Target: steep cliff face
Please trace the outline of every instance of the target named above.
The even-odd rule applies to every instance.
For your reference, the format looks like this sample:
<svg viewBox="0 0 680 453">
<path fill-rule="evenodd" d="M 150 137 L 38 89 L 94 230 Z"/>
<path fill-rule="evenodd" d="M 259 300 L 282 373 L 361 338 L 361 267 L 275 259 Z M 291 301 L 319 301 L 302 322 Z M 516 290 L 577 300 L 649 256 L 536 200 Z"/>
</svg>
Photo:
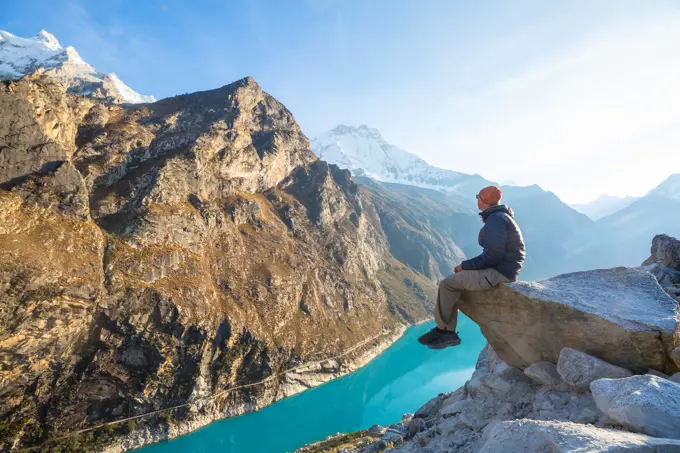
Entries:
<svg viewBox="0 0 680 453">
<path fill-rule="evenodd" d="M 666 293 L 673 297 L 676 301 L 680 302 L 680 240 L 661 233 L 653 238 L 650 257 L 642 263 L 642 268 L 652 273 Z"/>
<path fill-rule="evenodd" d="M 294 391 L 279 378 L 280 372 L 310 361 L 333 357 L 359 345 L 356 354 L 370 355 L 371 348 L 382 348 L 404 322 L 427 318 L 433 283 L 393 257 L 375 205 L 351 180 L 348 172 L 317 160 L 290 112 L 249 78 L 216 90 L 172 98 L 139 107 L 113 105 L 65 93 L 62 88 L 36 76 L 0 85 L 0 384 L 0 448 L 42 445 L 74 451 L 90 451 L 112 442 L 114 437 L 151 426 L 166 426 L 143 441 L 167 437 L 175 425 L 196 426 L 221 417 L 259 408 Z M 69 432 L 202 399 L 201 403 L 65 440 L 54 440 Z M 315 371 L 315 379 L 298 379 L 309 386 L 353 368 L 357 355 Z M 239 389 L 219 398 L 208 397 L 229 388 L 264 380 L 266 384 Z"/>
</svg>

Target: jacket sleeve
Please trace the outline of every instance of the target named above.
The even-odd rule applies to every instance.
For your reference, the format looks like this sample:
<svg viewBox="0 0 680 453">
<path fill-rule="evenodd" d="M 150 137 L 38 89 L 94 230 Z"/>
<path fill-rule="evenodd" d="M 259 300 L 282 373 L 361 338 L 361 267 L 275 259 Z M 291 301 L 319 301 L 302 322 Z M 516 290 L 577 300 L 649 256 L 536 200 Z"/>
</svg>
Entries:
<svg viewBox="0 0 680 453">
<path fill-rule="evenodd" d="M 463 270 L 478 270 L 493 267 L 499 264 L 503 261 L 505 253 L 507 237 L 507 229 L 505 219 L 500 215 L 491 215 L 487 221 L 484 241 L 485 243 L 483 253 L 476 257 L 462 262 L 461 265 Z"/>
</svg>

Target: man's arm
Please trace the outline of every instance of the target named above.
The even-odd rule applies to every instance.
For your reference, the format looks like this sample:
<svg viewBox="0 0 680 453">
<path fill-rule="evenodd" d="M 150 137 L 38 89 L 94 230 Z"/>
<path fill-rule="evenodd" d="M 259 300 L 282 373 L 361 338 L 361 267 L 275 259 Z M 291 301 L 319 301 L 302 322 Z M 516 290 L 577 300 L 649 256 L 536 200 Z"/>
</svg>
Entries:
<svg viewBox="0 0 680 453">
<path fill-rule="evenodd" d="M 461 264 L 462 270 L 477 270 L 489 268 L 501 263 L 505 254 L 507 235 L 507 229 L 504 218 L 500 215 L 493 215 L 488 218 L 485 231 L 485 246 L 482 254 L 474 258 L 465 261 Z"/>
</svg>

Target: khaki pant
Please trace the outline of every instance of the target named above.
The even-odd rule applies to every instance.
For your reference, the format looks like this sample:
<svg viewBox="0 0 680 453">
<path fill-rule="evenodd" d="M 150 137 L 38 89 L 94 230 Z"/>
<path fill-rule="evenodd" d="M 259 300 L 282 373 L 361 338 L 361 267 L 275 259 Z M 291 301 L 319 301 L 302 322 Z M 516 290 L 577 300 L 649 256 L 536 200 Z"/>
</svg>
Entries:
<svg viewBox="0 0 680 453">
<path fill-rule="evenodd" d="M 442 330 L 455 331 L 457 324 L 458 307 L 457 306 L 463 291 L 478 291 L 487 290 L 500 284 L 509 282 L 510 280 L 494 269 L 485 269 L 483 270 L 464 270 L 458 273 L 453 274 L 440 282 L 437 301 L 435 308 L 435 319 L 437 327 Z"/>
</svg>

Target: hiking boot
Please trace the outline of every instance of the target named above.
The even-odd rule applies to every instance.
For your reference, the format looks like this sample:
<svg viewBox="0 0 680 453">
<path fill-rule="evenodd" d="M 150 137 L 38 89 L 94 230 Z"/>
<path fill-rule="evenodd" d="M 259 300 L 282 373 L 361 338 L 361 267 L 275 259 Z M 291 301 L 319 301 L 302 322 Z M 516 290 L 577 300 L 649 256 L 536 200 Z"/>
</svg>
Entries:
<svg viewBox="0 0 680 453">
<path fill-rule="evenodd" d="M 440 332 L 445 332 L 435 327 L 429 331 L 418 338 L 418 341 L 420 344 L 427 345 L 429 344 L 440 335 Z"/>
<path fill-rule="evenodd" d="M 442 330 L 435 328 L 420 337 L 418 341 L 422 344 L 427 346 L 431 349 L 442 349 L 451 346 L 455 346 L 460 345 L 461 341 L 456 332 Z"/>
<path fill-rule="evenodd" d="M 450 331 L 438 331 L 428 340 L 430 340 L 426 345 L 431 349 L 437 350 L 446 348 L 447 347 L 456 346 L 460 344 L 461 340 L 456 332 Z"/>
</svg>

